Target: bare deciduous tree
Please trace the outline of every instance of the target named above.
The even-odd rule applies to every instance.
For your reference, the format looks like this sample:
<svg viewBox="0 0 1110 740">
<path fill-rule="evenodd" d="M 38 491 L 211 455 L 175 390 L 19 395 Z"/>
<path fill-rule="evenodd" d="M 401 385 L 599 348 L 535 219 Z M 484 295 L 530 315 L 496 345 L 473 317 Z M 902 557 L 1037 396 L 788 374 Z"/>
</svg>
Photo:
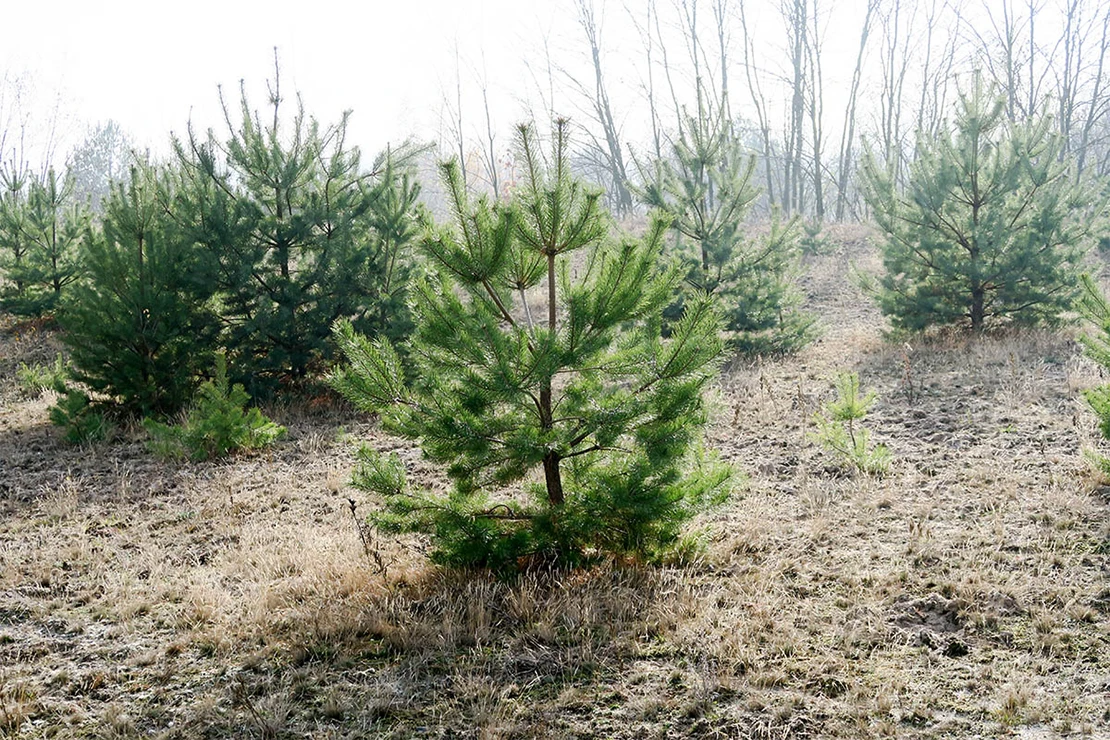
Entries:
<svg viewBox="0 0 1110 740">
<path fill-rule="evenodd" d="M 855 140 L 857 103 L 865 57 L 873 19 L 881 0 L 868 0 L 861 28 L 859 46 L 851 82 L 848 100 L 845 111 L 838 161 L 837 196 L 835 208 L 835 218 L 839 221 L 844 220 L 847 197 L 853 164 L 853 148 Z"/>
<path fill-rule="evenodd" d="M 601 130 L 600 137 L 592 130 L 586 131 L 591 143 L 591 151 L 586 153 L 596 164 L 601 165 L 608 175 L 607 192 L 612 207 L 621 215 L 630 212 L 633 206 L 632 197 L 628 187 L 628 177 L 624 156 L 621 133 L 615 118 L 605 82 L 602 61 L 601 31 L 592 0 L 576 0 L 578 23 L 587 43 L 593 78 L 593 85 L 585 85 L 568 72 L 568 77 L 588 100 L 593 117 Z"/>
<path fill-rule="evenodd" d="M 818 223 L 823 222 L 825 215 L 824 184 L 824 169 L 822 158 L 824 133 L 823 128 L 823 76 L 821 58 L 821 22 L 819 10 L 819 0 L 810 0 L 809 12 L 806 22 L 811 25 L 804 37 L 808 70 L 808 98 L 807 103 L 811 127 L 812 143 L 812 180 L 814 196 L 814 214 Z"/>
<path fill-rule="evenodd" d="M 745 5 L 743 1 L 738 4 L 744 48 L 744 68 L 753 105 L 755 109 L 763 148 L 762 157 L 764 164 L 767 196 L 770 203 L 775 205 L 775 180 L 773 172 L 773 148 L 767 102 L 764 96 L 760 79 L 760 72 L 755 62 L 756 55 L 754 50 L 753 37 L 749 29 Z"/>
</svg>

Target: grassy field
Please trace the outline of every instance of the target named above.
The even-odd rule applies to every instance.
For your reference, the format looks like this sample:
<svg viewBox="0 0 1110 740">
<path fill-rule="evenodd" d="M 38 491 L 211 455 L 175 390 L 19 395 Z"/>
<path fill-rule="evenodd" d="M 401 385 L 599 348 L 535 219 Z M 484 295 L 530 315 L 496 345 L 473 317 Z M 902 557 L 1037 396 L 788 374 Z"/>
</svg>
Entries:
<svg viewBox="0 0 1110 740">
<path fill-rule="evenodd" d="M 1104 381 L 1068 332 L 885 341 L 883 320 L 855 286 L 853 271 L 877 269 L 877 257 L 866 230 L 833 231 L 834 252 L 808 260 L 803 284 L 825 330 L 822 339 L 793 358 L 727 368 L 715 393 L 710 442 L 747 477 L 730 502 L 700 523 L 705 552 L 665 567 L 615 563 L 585 571 L 528 574 L 513 582 L 428 567 L 418 541 L 379 541 L 356 526 L 367 503 L 347 483 L 358 442 L 396 450 L 426 481 L 437 480 L 416 451 L 384 436 L 371 421 L 327 402 L 270 408 L 290 436 L 267 453 L 214 463 L 163 463 L 146 451 L 142 429 L 119 429 L 109 442 L 70 448 L 46 419 L 53 395 L 17 383 L 17 367 L 52 362 L 61 345 L 47 329 L 8 320 L 0 330 L 0 737 L 190 738 L 525 737 L 672 738 L 930 737 L 1110 737 L 1110 494 L 1090 472 L 1081 452 L 1097 444 L 1096 426 L 1078 391 Z M 880 395 L 866 424 L 895 456 L 888 476 L 850 475 L 812 439 L 814 412 L 833 395 L 832 378 L 849 369 Z"/>
</svg>

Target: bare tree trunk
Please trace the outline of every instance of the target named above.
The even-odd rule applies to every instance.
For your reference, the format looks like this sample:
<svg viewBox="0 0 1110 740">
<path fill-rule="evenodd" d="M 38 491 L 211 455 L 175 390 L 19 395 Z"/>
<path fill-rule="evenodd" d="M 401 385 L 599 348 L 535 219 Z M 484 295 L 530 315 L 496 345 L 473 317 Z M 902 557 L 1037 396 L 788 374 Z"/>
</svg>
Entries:
<svg viewBox="0 0 1110 740">
<path fill-rule="evenodd" d="M 500 165 L 496 149 L 496 135 L 490 110 L 488 83 L 488 76 L 483 54 L 483 61 L 480 75 L 475 71 L 480 87 L 484 112 L 485 123 L 484 142 L 479 155 L 482 167 L 485 171 L 485 179 L 491 190 L 494 200 L 500 200 L 501 196 Z"/>
<path fill-rule="evenodd" d="M 884 158 L 891 170 L 896 184 L 901 183 L 905 153 L 903 149 L 901 124 L 904 86 L 910 59 L 910 39 L 913 29 L 913 17 L 916 11 L 915 4 L 908 21 L 904 21 L 903 9 L 901 0 L 893 0 L 887 13 L 884 17 L 884 39 L 885 45 L 882 66 L 883 89 L 880 97 L 881 119 L 881 135 Z"/>
<path fill-rule="evenodd" d="M 589 46 L 594 75 L 594 88 L 591 101 L 604 136 L 606 149 L 602 154 L 605 158 L 611 180 L 611 197 L 616 211 L 621 214 L 629 213 L 632 209 L 632 198 L 628 186 L 627 172 L 620 137 L 604 82 L 602 68 L 599 32 L 591 0 L 577 0 L 579 15 L 579 24 L 584 32 Z"/>
<path fill-rule="evenodd" d="M 923 65 L 921 92 L 918 109 L 917 122 L 917 131 L 920 132 L 924 130 L 925 117 L 932 59 L 933 41 L 933 36 L 936 24 L 936 20 L 938 0 L 929 0 L 926 22 L 925 57 Z"/>
<path fill-rule="evenodd" d="M 713 7 L 714 20 L 717 32 L 718 47 L 719 53 L 720 80 L 719 84 L 720 94 L 719 107 L 731 131 L 733 123 L 730 104 L 728 79 L 730 39 L 728 23 L 730 4 L 730 0 L 715 0 Z"/>
<path fill-rule="evenodd" d="M 800 212 L 803 208 L 802 156 L 804 145 L 805 87 L 805 65 L 806 33 L 808 22 L 805 0 L 784 0 L 779 7 L 786 25 L 791 72 L 791 101 L 786 133 L 787 151 L 784 175 L 783 208 L 788 212 Z"/>
<path fill-rule="evenodd" d="M 772 163 L 773 156 L 769 122 L 766 102 L 759 83 L 759 75 L 754 63 L 754 53 L 745 10 L 745 3 L 741 0 L 739 7 L 742 36 L 744 40 L 744 67 L 751 96 L 756 113 L 763 145 L 763 159 L 765 172 L 768 201 L 771 206 L 775 206 L 775 186 Z"/>
<path fill-rule="evenodd" d="M 450 101 L 445 100 L 445 107 L 449 116 L 448 133 L 452 138 L 451 144 L 458 159 L 461 178 L 464 189 L 468 187 L 468 169 L 465 154 L 465 139 L 463 122 L 461 68 L 458 45 L 456 40 L 455 49 L 455 98 L 453 106 Z"/>
<path fill-rule="evenodd" d="M 835 217 L 837 221 L 844 221 L 846 198 L 852 164 L 852 155 L 855 138 L 856 112 L 858 96 L 871 22 L 880 0 L 869 0 L 865 13 L 860 35 L 860 42 L 854 69 L 842 133 L 838 164 L 837 198 L 835 208 Z"/>
<path fill-rule="evenodd" d="M 1095 124 L 1103 115 L 1106 111 L 1107 101 L 1103 99 L 1103 76 L 1105 61 L 1110 40 L 1110 6 L 1105 11 L 1103 16 L 1101 37 L 1098 50 L 1098 59 L 1094 79 L 1094 84 L 1087 110 L 1077 155 L 1077 177 L 1082 175 L 1088 156 L 1088 149 Z"/>
<path fill-rule="evenodd" d="M 698 0 L 679 0 L 679 6 L 683 19 L 685 31 L 684 37 L 688 47 L 688 51 L 693 69 L 697 109 L 700 116 L 704 106 L 703 96 L 704 86 L 700 61 L 700 44 L 698 34 L 698 23 L 697 18 Z"/>
<path fill-rule="evenodd" d="M 631 7 L 626 6 L 626 10 L 640 38 L 644 48 L 646 59 L 646 77 L 643 84 L 647 99 L 652 141 L 652 151 L 656 161 L 662 158 L 662 140 L 658 109 L 655 92 L 654 74 L 655 58 L 654 60 L 655 38 L 652 29 L 652 21 L 656 14 L 656 0 L 645 0 L 646 16 L 645 23 L 641 25 Z"/>
<path fill-rule="evenodd" d="M 494 200 L 500 200 L 502 194 L 501 189 L 499 166 L 495 143 L 496 138 L 492 122 L 489 105 L 488 89 L 485 79 L 481 88 L 485 115 L 486 129 L 486 140 L 485 163 L 489 182 L 493 192 Z"/>
<path fill-rule="evenodd" d="M 1086 38 L 1082 16 L 1082 6 L 1080 0 L 1068 0 L 1064 6 L 1065 18 L 1065 27 L 1061 41 L 1063 48 L 1063 73 L 1059 76 L 1057 85 L 1059 92 L 1057 125 L 1063 141 L 1061 156 L 1069 156 L 1072 146 L 1072 129 L 1075 112 L 1083 43 Z"/>
<path fill-rule="evenodd" d="M 1018 42 L 1014 21 L 1013 9 L 1011 0 L 1006 0 L 1002 4 L 1002 10 L 1004 22 L 1003 51 L 1005 62 L 1005 89 L 1007 104 L 1007 115 L 1011 121 L 1016 120 L 1016 103 L 1018 92 L 1017 68 L 1018 64 L 1015 54 L 1015 48 Z"/>
<path fill-rule="evenodd" d="M 819 0 L 811 0 L 811 11 L 808 22 L 812 22 L 812 27 L 806 37 L 807 60 L 810 72 L 809 79 L 809 107 L 812 138 L 812 149 L 814 204 L 816 220 L 819 224 L 823 222 L 825 214 L 824 189 L 824 169 L 822 160 L 823 140 L 823 76 L 821 62 L 821 40 L 819 22 Z"/>
<path fill-rule="evenodd" d="M 1028 22 L 1029 26 L 1028 39 L 1028 45 L 1029 45 L 1027 62 L 1028 66 L 1028 98 L 1026 111 L 1027 115 L 1032 115 L 1035 109 L 1036 99 L 1036 87 L 1034 81 L 1035 77 L 1034 73 L 1035 57 L 1035 20 L 1038 8 L 1035 5 L 1034 0 L 1029 0 L 1028 5 Z"/>
<path fill-rule="evenodd" d="M 550 122 L 557 119 L 555 99 L 555 67 L 552 61 L 549 35 L 545 32 L 542 37 L 542 46 L 544 67 L 537 69 L 531 62 L 529 58 L 525 56 L 524 65 L 528 70 L 539 97 L 543 115 L 539 117 L 533 113 L 533 118 Z"/>
<path fill-rule="evenodd" d="M 669 62 L 667 51 L 667 43 L 663 35 L 658 13 L 656 8 L 654 18 L 656 37 L 659 42 L 662 58 L 663 66 L 671 97 L 679 135 L 681 136 L 684 128 L 684 124 L 681 113 L 681 107 L 677 95 L 672 73 L 672 68 Z"/>
<path fill-rule="evenodd" d="M 949 108 L 948 96 L 956 68 L 957 49 L 961 47 L 959 28 L 962 22 L 962 6 L 960 0 L 946 0 L 946 7 L 955 13 L 955 20 L 949 29 L 949 35 L 942 60 L 931 80 L 925 80 L 923 87 L 931 92 L 927 119 L 923 120 L 921 129 L 933 137 L 938 136 Z"/>
</svg>

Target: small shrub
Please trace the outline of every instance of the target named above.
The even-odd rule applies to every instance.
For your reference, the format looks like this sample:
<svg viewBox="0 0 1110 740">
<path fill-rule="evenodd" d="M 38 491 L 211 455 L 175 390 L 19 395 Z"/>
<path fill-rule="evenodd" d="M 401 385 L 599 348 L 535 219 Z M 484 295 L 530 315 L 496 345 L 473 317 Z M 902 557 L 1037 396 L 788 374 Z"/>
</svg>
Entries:
<svg viewBox="0 0 1110 740">
<path fill-rule="evenodd" d="M 861 393 L 859 376 L 855 373 L 838 373 L 835 383 L 838 397 L 833 401 L 823 404 L 815 419 L 818 430 L 813 436 L 826 450 L 834 454 L 844 464 L 864 473 L 879 475 L 884 474 L 889 470 L 891 455 L 887 447 L 881 444 L 870 445 L 870 432 L 861 425 L 870 407 L 876 398 L 875 392 Z"/>
<path fill-rule="evenodd" d="M 54 383 L 54 390 L 59 393 L 59 399 L 49 412 L 50 421 L 55 425 L 63 428 L 65 440 L 73 444 L 79 444 L 103 440 L 110 436 L 113 426 L 106 416 L 92 404 L 87 394 L 75 388 L 66 386 L 63 380 L 59 379 Z"/>
<path fill-rule="evenodd" d="M 68 371 L 60 352 L 51 366 L 37 364 L 29 365 L 22 363 L 16 373 L 17 382 L 22 390 L 29 395 L 36 395 L 42 391 L 56 388 L 60 384 L 64 385 L 68 377 Z"/>
<path fill-rule="evenodd" d="M 246 407 L 250 397 L 241 384 L 229 384 L 225 356 L 217 355 L 214 379 L 202 384 L 183 424 L 171 426 L 147 418 L 143 424 L 151 436 L 149 447 L 159 456 L 171 459 L 187 458 L 198 460 L 217 458 L 239 450 L 250 450 L 263 448 L 285 435 L 286 429 L 266 418 L 259 409 Z"/>
</svg>

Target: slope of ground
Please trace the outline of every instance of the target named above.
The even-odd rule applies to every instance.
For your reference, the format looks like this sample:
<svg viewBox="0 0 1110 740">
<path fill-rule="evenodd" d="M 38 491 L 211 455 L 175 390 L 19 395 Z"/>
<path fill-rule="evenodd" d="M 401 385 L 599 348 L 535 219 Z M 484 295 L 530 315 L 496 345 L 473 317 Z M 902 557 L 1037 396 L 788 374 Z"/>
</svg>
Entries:
<svg viewBox="0 0 1110 740">
<path fill-rule="evenodd" d="M 68 447 L 46 420 L 51 393 L 23 390 L 13 377 L 20 364 L 49 364 L 58 350 L 57 339 L 39 325 L 7 323 L 0 332 L 0 737 L 615 737 L 1047 737 L 1110 734 L 1110 531 L 1107 493 L 1088 472 L 1081 450 L 1096 443 L 1096 429 L 1078 391 L 1101 381 L 1069 335 L 1037 334 L 884 342 L 882 320 L 856 287 L 852 274 L 877 267 L 866 231 L 847 229 L 834 234 L 835 251 L 808 261 L 803 285 L 826 334 L 795 358 L 728 367 L 715 396 L 711 441 L 747 478 L 730 502 L 701 522 L 704 550 L 670 567 L 611 565 L 584 572 L 531 574 L 515 582 L 434 571 L 423 562 L 419 541 L 381 541 L 356 525 L 367 502 L 346 486 L 358 442 L 398 449 L 419 475 L 435 480 L 417 452 L 383 436 L 368 419 L 326 405 L 271 408 L 291 436 L 267 453 L 217 463 L 168 465 L 146 452 L 141 429 L 121 429 L 109 443 Z M 832 379 L 839 370 L 853 370 L 880 396 L 866 425 L 895 455 L 890 475 L 880 478 L 850 475 L 813 441 L 813 414 L 832 394 Z"/>
</svg>

